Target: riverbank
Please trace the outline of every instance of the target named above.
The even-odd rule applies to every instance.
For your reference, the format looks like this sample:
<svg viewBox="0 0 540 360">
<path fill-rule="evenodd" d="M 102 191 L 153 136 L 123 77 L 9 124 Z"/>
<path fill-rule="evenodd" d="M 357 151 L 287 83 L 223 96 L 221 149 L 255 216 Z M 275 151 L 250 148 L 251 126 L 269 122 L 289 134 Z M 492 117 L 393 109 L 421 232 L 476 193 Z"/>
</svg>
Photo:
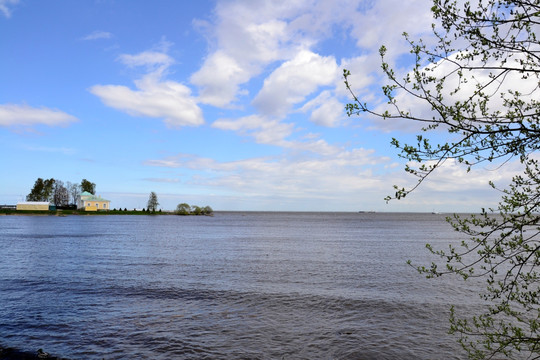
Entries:
<svg viewBox="0 0 540 360">
<path fill-rule="evenodd" d="M 153 212 L 138 210 L 120 210 L 98 211 L 69 210 L 50 210 L 48 211 L 32 210 L 0 209 L 0 216 L 14 215 L 25 216 L 23 215 L 40 216 L 58 216 L 81 215 L 92 215 L 96 216 L 111 215 L 168 215 L 193 216 L 202 215 L 211 216 L 214 214 L 177 214 L 171 211 L 159 211 Z"/>
</svg>

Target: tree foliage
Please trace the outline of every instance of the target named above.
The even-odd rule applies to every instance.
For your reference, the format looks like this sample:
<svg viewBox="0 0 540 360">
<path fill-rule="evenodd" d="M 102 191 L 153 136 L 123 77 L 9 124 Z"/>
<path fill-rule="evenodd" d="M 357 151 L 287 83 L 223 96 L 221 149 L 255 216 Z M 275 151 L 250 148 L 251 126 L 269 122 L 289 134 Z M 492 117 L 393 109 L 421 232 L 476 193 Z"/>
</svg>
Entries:
<svg viewBox="0 0 540 360">
<path fill-rule="evenodd" d="M 148 211 L 155 212 L 159 204 L 157 195 L 156 193 L 152 191 L 149 196 L 149 198 L 147 204 Z"/>
<path fill-rule="evenodd" d="M 71 200 L 71 204 L 77 204 L 77 198 L 81 191 L 87 191 L 93 193 L 94 195 L 96 186 L 95 184 L 83 179 L 80 185 L 75 183 L 67 182 L 65 186 L 62 180 L 54 179 L 55 178 L 47 179 L 38 178 L 35 182 L 33 187 L 30 192 L 26 197 L 26 201 L 48 201 L 57 206 L 67 206 Z"/>
<path fill-rule="evenodd" d="M 179 215 L 189 215 L 190 213 L 191 208 L 189 204 L 185 203 L 180 203 L 182 204 L 178 204 L 176 209 L 175 213 Z"/>
<path fill-rule="evenodd" d="M 84 192 L 88 192 L 94 195 L 95 195 L 96 191 L 96 184 L 89 181 L 85 179 L 84 178 L 81 182 L 80 187 L 81 191 Z"/>
<path fill-rule="evenodd" d="M 470 2 L 434 0 L 432 10 L 436 22 L 433 27 L 437 45 L 428 46 L 422 41 L 415 41 L 405 34 L 415 62 L 408 74 L 399 77 L 386 60 L 386 48 L 381 46 L 382 70 L 390 81 L 382 90 L 387 100 L 387 109 L 380 111 L 356 97 L 349 82 L 350 71 L 344 70 L 345 82 L 353 97 L 353 102 L 346 106 L 349 115 L 366 113 L 386 119 L 407 119 L 425 124 L 415 143 L 406 145 L 393 138 L 392 143 L 408 161 L 405 170 L 418 177 L 418 183 L 412 188 L 395 187 L 396 193 L 386 199 L 405 197 L 447 160 L 455 161 L 470 169 L 484 163 L 504 164 L 512 159 L 522 163 L 524 171 L 515 175 L 509 185 L 502 189 L 502 198 L 497 208 L 484 210 L 478 215 L 449 218 L 450 224 L 469 239 L 446 250 L 427 247 L 445 263 L 442 268 L 435 263 L 417 269 L 429 277 L 454 274 L 464 279 L 479 277 L 486 280 L 486 288 L 480 295 L 489 302 L 488 310 L 471 318 L 461 318 L 453 310 L 451 318 L 451 332 L 459 334 L 461 343 L 472 359 L 486 359 L 501 354 L 509 358 L 540 358 L 540 274 L 537 269 L 540 264 L 539 218 L 540 208 L 540 171 L 536 153 L 540 146 L 540 44 L 535 34 L 540 30 L 540 3 L 536 1 L 491 0 Z M 435 130 L 447 130 L 450 141 L 432 142 Z M 409 109 L 410 99 L 421 105 L 413 111 Z M 423 104 L 428 111 L 421 111 Z"/>
<path fill-rule="evenodd" d="M 46 179 L 38 178 L 35 182 L 33 187 L 30 192 L 26 197 L 26 201 L 36 201 L 45 202 L 52 201 L 53 189 L 54 189 L 55 179 L 51 178 L 52 179 Z"/>
<path fill-rule="evenodd" d="M 182 204 L 178 204 L 175 213 L 178 215 L 212 215 L 214 211 L 213 210 L 210 206 L 200 207 L 196 205 L 192 205 L 192 206 L 186 203 L 180 203 Z"/>
<path fill-rule="evenodd" d="M 65 187 L 63 182 L 59 180 L 55 180 L 54 184 L 52 200 L 53 200 L 53 204 L 58 207 L 60 206 L 64 206 L 68 205 L 70 196 L 69 195 L 68 189 Z"/>
</svg>

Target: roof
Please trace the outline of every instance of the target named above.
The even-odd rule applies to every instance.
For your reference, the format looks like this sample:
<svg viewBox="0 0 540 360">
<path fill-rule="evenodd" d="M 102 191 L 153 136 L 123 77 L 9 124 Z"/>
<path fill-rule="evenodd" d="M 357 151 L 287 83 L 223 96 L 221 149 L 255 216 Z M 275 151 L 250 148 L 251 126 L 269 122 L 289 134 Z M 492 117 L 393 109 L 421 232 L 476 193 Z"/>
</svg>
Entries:
<svg viewBox="0 0 540 360">
<path fill-rule="evenodd" d="M 47 205 L 51 204 L 49 202 L 45 202 L 29 201 L 25 201 L 21 202 L 18 202 L 17 205 Z"/>
<path fill-rule="evenodd" d="M 99 201 L 109 201 L 110 203 L 110 200 L 105 199 L 99 196 L 97 196 L 85 191 L 86 192 L 81 193 L 80 195 L 82 200 Z"/>
</svg>

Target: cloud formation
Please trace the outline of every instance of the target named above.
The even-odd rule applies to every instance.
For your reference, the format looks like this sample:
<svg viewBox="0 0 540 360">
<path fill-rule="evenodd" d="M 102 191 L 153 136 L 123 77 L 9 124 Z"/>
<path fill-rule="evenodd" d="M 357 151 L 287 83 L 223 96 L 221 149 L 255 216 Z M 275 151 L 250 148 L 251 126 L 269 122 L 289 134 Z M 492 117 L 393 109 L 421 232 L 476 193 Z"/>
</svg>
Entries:
<svg viewBox="0 0 540 360">
<path fill-rule="evenodd" d="M 2 12 L 6 18 L 7 18 L 11 17 L 12 13 L 12 12 L 11 8 L 15 5 L 19 3 L 19 0 L 0 0 L 0 12 Z"/>
<path fill-rule="evenodd" d="M 204 123 L 203 114 L 195 99 L 191 94 L 191 89 L 183 84 L 170 80 L 163 79 L 169 66 L 174 63 L 173 59 L 165 53 L 153 51 L 147 51 L 134 55 L 125 54 L 119 57 L 120 61 L 130 67 L 145 66 L 151 71 L 134 82 L 136 89 L 134 90 L 122 85 L 96 85 L 90 88 L 90 92 L 100 98 L 106 105 L 134 116 L 162 118 L 168 127 L 175 128 L 186 126 L 198 126 Z"/>
<path fill-rule="evenodd" d="M 112 37 L 112 34 L 109 32 L 96 30 L 96 31 L 93 32 L 82 38 L 82 40 L 87 40 L 87 41 L 91 40 L 104 39 L 108 39 Z"/>
<path fill-rule="evenodd" d="M 381 188 L 391 189 L 399 167 L 388 157 L 382 156 L 370 148 L 332 142 L 313 130 L 313 124 L 321 127 L 336 128 L 345 124 L 344 103 L 351 98 L 343 85 L 342 68 L 348 68 L 353 74 L 350 79 L 357 94 L 367 101 L 375 100 L 375 94 L 385 80 L 380 74 L 379 46 L 385 44 L 389 49 L 389 61 L 393 67 L 401 56 L 410 50 L 400 34 L 405 30 L 415 37 L 429 30 L 432 19 L 427 5 L 422 0 L 413 0 L 399 7 L 389 0 L 377 2 L 358 0 L 293 0 L 285 2 L 243 1 L 217 2 L 211 23 L 205 23 L 204 30 L 210 44 L 210 50 L 199 69 L 189 76 L 190 84 L 197 88 L 197 96 L 192 96 L 189 87 L 166 79 L 167 69 L 176 61 L 163 49 L 119 56 L 118 60 L 129 67 L 145 66 L 149 73 L 135 81 L 135 91 L 120 85 L 96 86 L 90 90 L 110 106 L 134 115 L 165 118 L 169 126 L 202 125 L 199 103 L 225 110 L 238 109 L 237 116 L 225 115 L 210 124 L 215 129 L 234 132 L 256 143 L 279 147 L 283 153 L 279 156 L 246 158 L 241 160 L 218 161 L 210 158 L 186 155 L 149 160 L 145 164 L 151 166 L 186 169 L 195 174 L 187 183 L 257 196 L 308 197 L 338 198 L 343 195 L 352 198 L 365 191 L 380 192 Z M 322 44 L 328 39 L 335 41 L 339 32 L 343 34 L 342 41 L 358 51 L 351 57 L 351 51 L 341 53 L 323 52 Z M 385 130 L 390 125 L 373 122 L 375 130 Z M 402 124 L 404 129 L 415 128 L 410 124 Z M 177 114 L 192 114 L 180 119 Z M 391 21 L 391 31 L 386 30 Z"/>
<path fill-rule="evenodd" d="M 73 116 L 59 110 L 46 108 L 46 107 L 37 108 L 26 105 L 7 104 L 3 105 L 0 105 L 0 126 L 31 126 L 36 125 L 63 126 L 79 120 Z"/>
<path fill-rule="evenodd" d="M 338 126 L 344 115 L 344 105 L 334 96 L 328 91 L 323 91 L 314 99 L 306 103 L 301 109 L 302 112 L 311 111 L 310 121 L 318 125 L 328 127 L 334 127 Z"/>
<path fill-rule="evenodd" d="M 186 154 L 181 154 L 163 159 L 147 160 L 144 165 L 171 168 L 181 168 L 199 171 L 204 171 L 206 175 L 199 173 L 196 179 L 187 180 L 194 181 L 199 185 L 232 193 L 242 193 L 248 196 L 260 196 L 264 194 L 272 196 L 285 196 L 297 198 L 327 198 L 340 197 L 344 193 L 352 194 L 367 190 L 376 188 L 381 185 L 381 178 L 368 168 L 361 168 L 365 165 L 374 165 L 378 162 L 389 162 L 388 158 L 373 159 L 373 151 L 362 149 L 356 149 L 325 157 L 313 157 L 309 156 L 300 158 L 276 157 L 258 157 L 234 161 L 227 161 L 219 162 L 210 158 L 203 158 Z"/>
<path fill-rule="evenodd" d="M 223 52 L 216 52 L 207 58 L 201 70 L 192 75 L 191 82 L 200 87 L 199 100 L 204 103 L 219 107 L 224 107 L 235 100 L 236 96 L 239 91 L 239 85 L 248 81 L 251 77 L 251 73 L 232 57 Z"/>
<path fill-rule="evenodd" d="M 182 177 L 182 186 L 194 186 L 205 189 L 204 192 L 217 192 L 230 196 L 238 196 L 244 199 L 280 199 L 294 203 L 311 202 L 315 200 L 327 202 L 340 201 L 338 208 L 359 209 L 385 209 L 383 198 L 392 193 L 392 186 L 396 184 L 410 188 L 416 183 L 417 178 L 413 176 L 403 177 L 401 166 L 397 166 L 390 158 L 376 155 L 373 150 L 359 148 L 351 150 L 343 150 L 324 156 L 273 156 L 248 158 L 234 161 L 223 161 L 187 154 L 181 154 L 160 159 L 147 160 L 144 164 L 148 166 L 177 169 L 183 169 L 196 175 Z M 455 161 L 448 161 L 412 195 L 398 202 L 392 202 L 394 210 L 402 207 L 403 211 L 419 210 L 428 211 L 436 210 L 445 211 L 458 207 L 462 209 L 477 210 L 478 202 L 484 205 L 492 205 L 494 198 L 492 189 L 485 185 L 491 179 L 504 186 L 520 168 L 517 162 L 510 163 L 507 170 L 495 174 L 489 169 L 478 169 L 469 173 Z"/>
<path fill-rule="evenodd" d="M 174 59 L 167 54 L 162 52 L 154 51 L 145 51 L 138 54 L 133 55 L 129 54 L 124 54 L 119 56 L 119 60 L 126 65 L 130 67 L 145 66 L 154 67 L 158 67 L 163 70 L 164 70 L 174 63 Z"/>
<path fill-rule="evenodd" d="M 264 114 L 277 117 L 283 117 L 293 105 L 303 102 L 307 96 L 314 92 L 321 86 L 332 84 L 338 73 L 337 63 L 333 57 L 323 57 L 310 51 L 300 51 L 293 59 L 285 62 L 268 77 L 265 79 L 263 87 L 253 101 L 253 105 Z"/>
</svg>

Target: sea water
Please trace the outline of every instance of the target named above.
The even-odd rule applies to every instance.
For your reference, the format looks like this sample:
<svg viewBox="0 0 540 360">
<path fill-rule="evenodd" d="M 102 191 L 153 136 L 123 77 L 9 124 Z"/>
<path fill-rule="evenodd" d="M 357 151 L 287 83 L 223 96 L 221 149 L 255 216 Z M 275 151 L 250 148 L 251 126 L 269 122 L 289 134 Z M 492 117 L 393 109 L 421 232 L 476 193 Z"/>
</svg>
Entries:
<svg viewBox="0 0 540 360">
<path fill-rule="evenodd" d="M 449 307 L 454 304 L 461 313 L 472 312 L 481 305 L 476 287 L 450 277 L 428 280 L 407 263 L 407 259 L 418 265 L 428 265 L 435 259 L 425 248 L 426 242 L 442 248 L 461 239 L 444 220 L 444 215 L 408 213 L 351 213 L 219 212 L 212 216 L 0 216 L 0 345 L 30 351 L 42 348 L 52 354 L 72 359 L 461 359 L 465 355 L 448 330 Z"/>
</svg>

